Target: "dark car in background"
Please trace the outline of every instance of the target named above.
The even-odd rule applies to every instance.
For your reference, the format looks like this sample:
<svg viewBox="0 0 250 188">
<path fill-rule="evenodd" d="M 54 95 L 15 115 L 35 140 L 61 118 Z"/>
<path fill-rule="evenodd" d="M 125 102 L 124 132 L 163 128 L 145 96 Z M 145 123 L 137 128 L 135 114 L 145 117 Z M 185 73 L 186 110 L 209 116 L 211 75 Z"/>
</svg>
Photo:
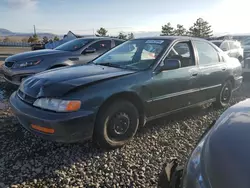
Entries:
<svg viewBox="0 0 250 188">
<path fill-rule="evenodd" d="M 235 57 L 236 58 L 242 63 L 242 66 L 244 66 L 244 61 L 243 63 L 244 57 L 244 49 L 242 47 L 240 42 L 233 40 L 212 40 L 209 42 L 211 42 L 220 48 L 227 54 L 231 57 Z"/>
<path fill-rule="evenodd" d="M 80 63 L 86 63 L 92 60 L 114 47 L 124 42 L 123 40 L 104 37 L 92 37 L 86 38 L 75 39 L 59 46 L 54 49 L 45 49 L 22 53 L 11 56 L 6 59 L 4 64 L 2 68 L 5 80 L 10 83 L 18 85 L 25 79 L 30 76 L 43 71 L 60 67 L 73 65 Z"/>
<path fill-rule="evenodd" d="M 80 65 L 42 72 L 26 79 L 20 86 L 18 90 L 11 95 L 10 103 L 14 113 L 23 127 L 44 138 L 60 142 L 76 142 L 81 140 L 93 138 L 102 148 L 114 148 L 124 146 L 136 133 L 138 128 L 148 121 L 194 106 L 212 102 L 217 107 L 224 107 L 228 104 L 235 89 L 239 88 L 242 82 L 242 67 L 237 59 L 228 57 L 225 53 L 207 40 L 179 36 L 174 37 L 163 37 L 143 38 L 127 41 L 85 65 Z"/>
</svg>

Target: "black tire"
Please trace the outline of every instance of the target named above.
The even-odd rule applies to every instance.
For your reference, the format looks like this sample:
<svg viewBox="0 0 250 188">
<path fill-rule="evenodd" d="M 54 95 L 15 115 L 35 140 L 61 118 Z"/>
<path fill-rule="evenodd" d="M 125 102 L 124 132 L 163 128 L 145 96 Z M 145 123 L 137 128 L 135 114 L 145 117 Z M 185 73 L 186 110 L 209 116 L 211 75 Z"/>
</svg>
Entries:
<svg viewBox="0 0 250 188">
<path fill-rule="evenodd" d="M 220 91 L 216 98 L 216 102 L 215 100 L 214 105 L 216 108 L 222 108 L 226 107 L 229 103 L 231 99 L 232 95 L 232 82 L 229 80 L 227 80 L 222 86 Z"/>
<path fill-rule="evenodd" d="M 112 149 L 116 148 L 121 147 L 126 144 L 130 140 L 131 140 L 136 133 L 139 125 L 139 114 L 137 109 L 131 102 L 124 100 L 116 100 L 110 104 L 103 107 L 98 114 L 96 120 L 94 132 L 94 140 L 101 148 L 108 149 Z M 123 123 L 117 123 L 118 121 Z"/>
</svg>

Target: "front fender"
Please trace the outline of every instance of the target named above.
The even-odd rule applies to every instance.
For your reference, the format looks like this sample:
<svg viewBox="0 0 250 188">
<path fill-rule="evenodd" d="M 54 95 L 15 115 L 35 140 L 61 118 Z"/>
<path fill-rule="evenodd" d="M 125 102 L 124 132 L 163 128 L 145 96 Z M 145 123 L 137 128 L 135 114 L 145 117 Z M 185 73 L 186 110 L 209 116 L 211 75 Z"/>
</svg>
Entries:
<svg viewBox="0 0 250 188">
<path fill-rule="evenodd" d="M 50 69 L 54 67 L 67 66 L 71 66 L 77 64 L 77 63 L 79 59 L 80 58 L 74 57 L 70 58 L 62 59 L 58 59 L 54 61 L 51 63 L 50 64 L 48 67 L 48 69 Z"/>
</svg>

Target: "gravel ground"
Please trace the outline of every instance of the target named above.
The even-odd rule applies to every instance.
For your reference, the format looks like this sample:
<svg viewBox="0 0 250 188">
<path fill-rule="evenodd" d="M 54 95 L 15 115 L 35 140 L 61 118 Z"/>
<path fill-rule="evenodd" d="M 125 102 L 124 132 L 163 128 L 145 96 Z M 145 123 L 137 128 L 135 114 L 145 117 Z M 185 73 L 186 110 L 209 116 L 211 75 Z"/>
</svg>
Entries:
<svg viewBox="0 0 250 188">
<path fill-rule="evenodd" d="M 5 187 L 108 187 L 157 187 L 158 176 L 165 161 L 169 161 L 173 157 L 177 157 L 182 164 L 186 161 L 196 142 L 209 124 L 221 114 L 226 109 L 216 110 L 209 105 L 182 112 L 156 121 L 151 122 L 145 127 L 141 129 L 133 140 L 123 148 L 111 151 L 103 151 L 95 147 L 92 142 L 88 142 L 81 144 L 61 144 L 43 140 L 34 136 L 22 128 L 11 114 L 6 101 L 13 89 L 7 86 L 4 81 L 0 81 L 0 138 L 1 142 L 0 149 L 0 188 Z M 235 93 L 231 105 L 236 103 L 250 96 L 250 82 L 247 80 L 239 91 Z"/>
</svg>

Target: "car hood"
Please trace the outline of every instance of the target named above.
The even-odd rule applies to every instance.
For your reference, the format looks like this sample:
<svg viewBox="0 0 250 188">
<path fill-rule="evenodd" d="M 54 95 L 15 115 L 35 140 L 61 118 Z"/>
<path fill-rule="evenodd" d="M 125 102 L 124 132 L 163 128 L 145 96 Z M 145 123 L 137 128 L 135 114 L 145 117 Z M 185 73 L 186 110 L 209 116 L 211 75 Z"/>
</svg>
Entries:
<svg viewBox="0 0 250 188">
<path fill-rule="evenodd" d="M 249 144 L 250 140 L 249 134 L 250 132 L 250 128 L 249 124 L 250 120 L 250 99 L 245 99 L 247 100 L 242 101 L 227 109 L 219 118 L 211 129 L 206 136 L 202 154 L 202 169 L 204 169 L 204 173 L 208 178 L 210 182 L 211 187 L 250 187 L 250 183 L 248 177 L 241 175 L 248 173 L 250 168 L 250 164 L 249 160 L 250 156 Z M 228 173 L 223 173 L 226 169 Z M 241 169 L 240 172 L 235 169 Z M 246 172 L 246 168 L 248 171 Z M 232 177 L 234 178 L 227 178 Z"/>
<path fill-rule="evenodd" d="M 35 58 L 40 58 L 46 56 L 57 56 L 70 55 L 71 53 L 66 51 L 54 50 L 48 49 L 48 50 L 46 49 L 42 49 L 44 50 L 39 50 L 27 52 L 16 54 L 11 56 L 6 59 L 6 61 L 21 61 L 26 59 Z"/>
<path fill-rule="evenodd" d="M 57 69 L 51 70 L 41 73 L 35 75 L 29 78 L 23 82 L 20 86 L 20 90 L 32 97 L 36 98 L 43 97 L 60 97 L 64 95 L 73 89 L 76 89 L 77 87 L 86 86 L 102 81 L 130 74 L 135 73 L 135 71 L 121 69 L 104 66 L 100 66 L 91 64 L 93 65 L 90 65 L 75 66 Z"/>
</svg>

